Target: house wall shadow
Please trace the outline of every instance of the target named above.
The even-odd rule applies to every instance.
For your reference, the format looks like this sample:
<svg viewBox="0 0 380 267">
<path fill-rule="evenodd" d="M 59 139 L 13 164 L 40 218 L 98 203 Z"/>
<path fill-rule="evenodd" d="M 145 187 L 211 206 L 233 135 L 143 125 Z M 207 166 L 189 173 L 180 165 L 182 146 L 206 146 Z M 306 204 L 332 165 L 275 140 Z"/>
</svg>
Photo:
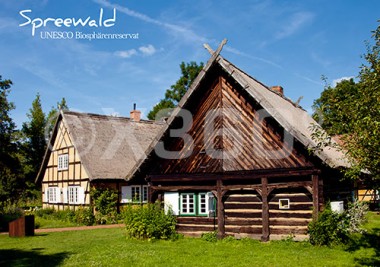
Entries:
<svg viewBox="0 0 380 267">
<path fill-rule="evenodd" d="M 29 250 L 9 249 L 0 249 L 0 266 L 4 267 L 13 266 L 59 266 L 63 261 L 63 260 L 69 256 L 69 253 L 64 252 L 60 253 L 46 255 L 42 254 L 43 247 L 38 249 Z"/>
</svg>

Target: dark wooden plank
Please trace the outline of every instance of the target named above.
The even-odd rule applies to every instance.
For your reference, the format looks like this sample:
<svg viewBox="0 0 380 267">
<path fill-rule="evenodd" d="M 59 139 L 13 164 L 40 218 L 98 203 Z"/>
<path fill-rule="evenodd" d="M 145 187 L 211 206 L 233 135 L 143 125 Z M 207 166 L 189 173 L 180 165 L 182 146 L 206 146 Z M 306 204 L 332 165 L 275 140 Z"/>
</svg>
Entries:
<svg viewBox="0 0 380 267">
<path fill-rule="evenodd" d="M 262 179 L 261 177 L 262 189 L 262 235 L 261 240 L 264 242 L 270 241 L 269 240 L 270 231 L 269 226 L 269 214 L 268 195 L 268 179 L 265 177 L 263 177 Z"/>
<path fill-rule="evenodd" d="M 215 181 L 219 179 L 224 180 L 245 180 L 260 179 L 264 176 L 269 178 L 274 177 L 305 176 L 315 174 L 317 174 L 321 171 L 312 167 L 300 167 L 298 168 L 287 168 L 265 169 L 251 170 L 239 171 L 221 172 L 209 173 L 206 175 L 203 173 L 186 173 L 164 174 L 154 174 L 148 175 L 148 180 L 155 182 L 182 182 L 205 181 Z"/>
<path fill-rule="evenodd" d="M 282 212 L 270 211 L 270 217 L 273 218 L 308 218 L 308 219 L 312 218 L 312 213 L 303 213 L 295 211 L 291 212 L 292 211 L 286 212 Z"/>
<path fill-rule="evenodd" d="M 201 217 L 188 217 L 182 216 L 184 217 L 177 217 L 177 223 L 184 224 L 213 224 L 217 222 L 217 218 Z"/>
<path fill-rule="evenodd" d="M 319 180 L 318 175 L 312 175 L 312 179 L 313 197 L 313 218 L 315 221 L 318 217 L 319 209 Z"/>
<path fill-rule="evenodd" d="M 275 235 L 278 234 L 284 235 L 297 234 L 306 235 L 307 233 L 307 229 L 302 228 L 298 229 L 286 228 L 282 229 L 276 228 L 271 228 L 271 234 Z"/>
<path fill-rule="evenodd" d="M 218 228 L 218 238 L 221 239 L 224 237 L 225 233 L 225 218 L 223 196 L 222 186 L 222 182 L 221 180 L 217 180 L 217 208 Z"/>
<path fill-rule="evenodd" d="M 243 234 L 261 234 L 262 232 L 262 231 L 261 227 L 255 227 L 243 226 L 241 227 L 228 227 L 227 226 L 226 231 L 230 233 Z"/>
</svg>

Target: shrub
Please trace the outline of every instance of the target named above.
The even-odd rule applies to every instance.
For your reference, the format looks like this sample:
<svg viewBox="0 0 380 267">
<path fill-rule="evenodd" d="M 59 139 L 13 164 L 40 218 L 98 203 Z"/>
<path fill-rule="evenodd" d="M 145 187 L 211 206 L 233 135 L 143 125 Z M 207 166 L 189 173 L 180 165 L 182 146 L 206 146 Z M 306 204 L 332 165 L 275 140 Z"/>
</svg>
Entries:
<svg viewBox="0 0 380 267">
<path fill-rule="evenodd" d="M 129 238 L 144 239 L 172 239 L 177 238 L 176 231 L 175 233 L 176 220 L 175 216 L 170 213 L 165 214 L 165 211 L 161 207 L 161 203 L 149 204 L 143 205 L 133 205 L 127 206 L 123 213 L 125 222 L 127 235 Z"/>
<path fill-rule="evenodd" d="M 89 226 L 94 224 L 95 222 L 95 216 L 93 215 L 92 208 L 83 208 L 81 207 L 75 211 L 73 219 L 74 219 L 76 223 L 83 225 Z"/>
<path fill-rule="evenodd" d="M 117 192 L 111 189 L 97 188 L 93 187 L 90 193 L 92 198 L 96 213 L 95 217 L 97 224 L 116 223 L 118 218 L 117 211 L 117 205 L 118 197 Z"/>
<path fill-rule="evenodd" d="M 54 209 L 50 208 L 47 208 L 43 209 L 38 209 L 34 211 L 34 215 L 39 217 L 47 219 L 48 218 L 52 216 L 52 215 L 55 211 Z"/>
<path fill-rule="evenodd" d="M 8 231 L 9 227 L 9 222 L 10 222 L 23 216 L 24 214 L 23 210 L 19 208 L 18 208 L 16 204 L 12 204 L 8 203 L 7 204 L 2 207 L 1 206 L 0 215 L 0 231 Z"/>
<path fill-rule="evenodd" d="M 339 244 L 343 243 L 349 239 L 351 234 L 356 233 L 361 233 L 364 231 L 361 227 L 362 223 L 364 223 L 365 219 L 366 212 L 369 208 L 364 204 L 356 202 L 351 204 L 350 203 L 347 210 L 340 214 L 332 211 L 330 205 L 331 204 L 327 204 L 325 210 L 321 212 L 317 220 L 310 223 L 308 227 L 308 232 L 310 236 L 310 243 L 317 246 L 325 245 L 330 246 L 335 244 Z"/>
</svg>

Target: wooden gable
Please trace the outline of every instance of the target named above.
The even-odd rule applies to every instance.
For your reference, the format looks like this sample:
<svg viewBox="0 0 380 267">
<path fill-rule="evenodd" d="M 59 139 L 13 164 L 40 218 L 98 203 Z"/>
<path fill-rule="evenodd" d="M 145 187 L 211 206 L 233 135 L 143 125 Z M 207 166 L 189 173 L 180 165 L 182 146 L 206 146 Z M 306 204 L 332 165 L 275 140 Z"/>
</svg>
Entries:
<svg viewBox="0 0 380 267">
<path fill-rule="evenodd" d="M 52 183 L 63 182 L 68 183 L 72 183 L 76 180 L 78 181 L 89 178 L 87 172 L 83 167 L 80 160 L 79 155 L 74 146 L 68 129 L 64 123 L 62 119 L 57 126 L 58 127 L 54 142 L 53 143 L 43 178 L 43 183 L 49 182 Z M 68 154 L 68 169 L 58 171 L 58 156 Z"/>
<path fill-rule="evenodd" d="M 170 159 L 158 158 L 158 164 L 154 172 L 162 174 L 179 173 L 211 173 L 229 171 L 236 171 L 308 167 L 313 166 L 309 159 L 308 153 L 305 148 L 280 126 L 247 92 L 220 68 L 215 66 L 209 72 L 208 78 L 201 84 L 201 88 L 187 100 L 186 104 L 183 108 L 191 112 L 193 119 L 188 125 L 183 125 L 183 120 L 177 117 L 171 129 L 186 128 L 190 129 L 183 135 L 189 135 L 194 142 L 184 142 L 182 138 L 170 138 L 170 129 L 164 139 L 165 149 L 171 151 L 182 151 L 178 154 L 182 156 L 192 150 L 189 156 L 179 159 Z"/>
</svg>

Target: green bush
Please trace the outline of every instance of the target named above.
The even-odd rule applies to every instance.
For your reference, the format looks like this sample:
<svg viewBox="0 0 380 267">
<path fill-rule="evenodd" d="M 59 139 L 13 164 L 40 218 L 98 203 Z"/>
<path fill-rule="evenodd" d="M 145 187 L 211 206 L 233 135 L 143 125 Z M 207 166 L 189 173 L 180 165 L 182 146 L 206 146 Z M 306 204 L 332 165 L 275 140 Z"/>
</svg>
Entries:
<svg viewBox="0 0 380 267">
<path fill-rule="evenodd" d="M 176 239 L 177 235 L 175 231 L 176 221 L 176 217 L 170 213 L 166 213 L 161 207 L 161 203 L 157 203 L 151 204 L 150 203 L 145 205 L 131 205 L 126 207 L 123 213 L 126 227 L 126 233 L 129 238 L 144 239 Z"/>
<path fill-rule="evenodd" d="M 44 209 L 38 209 L 34 211 L 34 215 L 42 218 L 48 218 L 52 216 L 52 215 L 55 211 L 54 209 L 50 208 L 46 208 Z"/>
<path fill-rule="evenodd" d="M 24 214 L 23 210 L 16 206 L 18 205 L 15 204 L 9 204 L 9 203 L 0 208 L 0 232 L 3 231 L 8 231 L 9 227 L 9 222 L 10 222 L 23 216 Z"/>
<path fill-rule="evenodd" d="M 73 218 L 74 222 L 79 224 L 89 226 L 94 224 L 95 222 L 95 216 L 93 215 L 92 208 L 84 208 L 80 207 L 80 208 L 76 210 Z"/>
<path fill-rule="evenodd" d="M 117 192 L 111 189 L 105 188 L 97 188 L 93 187 L 90 192 L 95 209 L 96 213 L 95 218 L 97 224 L 110 224 L 117 223 L 118 219 L 117 208 L 118 197 Z"/>
<path fill-rule="evenodd" d="M 308 227 L 308 231 L 310 238 L 310 243 L 319 246 L 326 245 L 328 246 L 345 243 L 349 239 L 351 234 L 356 233 L 363 233 L 361 226 L 365 221 L 365 217 L 368 207 L 364 204 L 357 202 L 355 202 L 348 205 L 348 209 L 342 213 L 336 213 L 331 210 L 330 204 L 327 204 L 325 210 L 320 213 L 318 219 L 310 223 Z"/>
</svg>

